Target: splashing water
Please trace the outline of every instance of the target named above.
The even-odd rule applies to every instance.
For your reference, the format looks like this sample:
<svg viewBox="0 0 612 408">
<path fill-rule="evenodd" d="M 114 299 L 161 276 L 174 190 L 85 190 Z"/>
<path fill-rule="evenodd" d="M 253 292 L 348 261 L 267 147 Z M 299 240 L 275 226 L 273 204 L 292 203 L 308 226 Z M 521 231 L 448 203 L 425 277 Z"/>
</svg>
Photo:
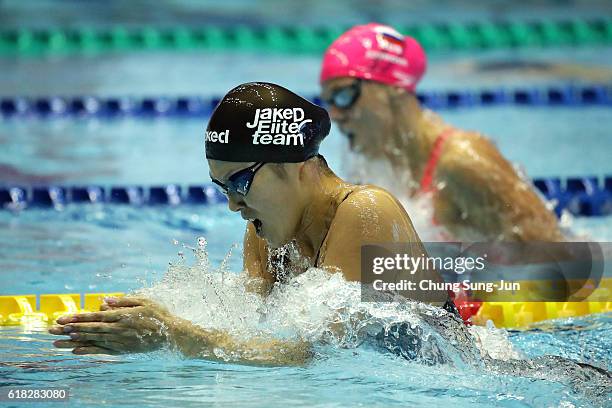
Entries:
<svg viewBox="0 0 612 408">
<path fill-rule="evenodd" d="M 392 168 L 388 160 L 375 160 L 350 150 L 348 146 L 344 146 L 342 168 L 342 172 L 351 182 L 372 184 L 383 188 L 392 193 L 401 203 L 407 212 L 421 240 L 425 242 L 432 242 L 453 240 L 452 234 L 441 225 L 435 225 L 431 222 L 434 217 L 431 193 L 419 194 L 415 196 L 410 196 L 409 188 L 418 189 L 419 183 L 411 176 L 410 172 L 399 173 Z M 586 231 L 574 230 L 574 216 L 566 210 L 563 210 L 559 222 L 559 227 L 568 241 L 582 241 L 592 239 Z M 477 232 L 466 228 L 461 232 L 467 237 L 472 237 L 474 241 L 482 241 L 482 236 Z M 522 167 L 515 165 L 515 169 L 522 180 L 530 180 Z M 553 211 L 556 203 L 541 196 L 549 210 Z M 438 184 L 439 189 L 444 186 L 442 184 Z"/>
<path fill-rule="evenodd" d="M 330 273 L 322 269 L 312 268 L 301 274 L 287 277 L 286 282 L 275 284 L 269 294 L 265 297 L 247 290 L 251 281 L 244 273 L 238 274 L 227 271 L 231 250 L 217 269 L 211 266 L 206 249 L 206 240 L 200 237 L 196 247 L 183 246 L 192 252 L 196 262 L 189 266 L 184 254 L 180 251 L 178 263 L 171 263 L 166 274 L 160 282 L 139 290 L 136 294 L 146 296 L 166 306 L 170 312 L 206 328 L 222 329 L 246 338 L 261 334 L 267 334 L 279 337 L 298 337 L 312 342 L 342 347 L 357 347 L 397 324 L 408 323 L 410 327 L 420 332 L 420 336 L 429 340 L 450 343 L 439 347 L 445 350 L 444 360 L 474 362 L 480 354 L 494 353 L 493 349 L 487 351 L 486 344 L 493 344 L 496 349 L 503 343 L 505 350 L 513 350 L 508 340 L 491 330 L 478 334 L 479 343 L 474 342 L 475 338 L 452 316 L 442 309 L 416 302 L 361 302 L 361 290 L 358 282 L 347 282 L 340 273 Z M 462 338 L 449 336 L 443 337 L 438 329 L 442 325 L 461 327 Z M 487 340 L 490 336 L 498 336 L 496 341 Z M 484 345 L 481 351 L 476 344 Z M 446 323 L 431 323 L 435 320 Z M 516 356 L 510 351 L 508 356 Z"/>
<path fill-rule="evenodd" d="M 524 356 L 513 348 L 508 338 L 506 331 L 497 329 L 490 323 L 487 328 L 474 326 L 468 329 L 475 347 L 479 350 L 486 368 L 498 374 L 505 374 L 557 381 L 568 383 L 573 389 L 590 397 L 596 401 L 610 401 L 608 395 L 612 389 L 611 377 L 609 372 L 594 367 L 555 356 L 545 356 L 532 360 L 526 360 Z M 400 176 L 392 168 L 388 160 L 372 160 L 359 153 L 352 152 L 345 146 L 343 169 L 349 180 L 362 183 L 366 182 L 385 188 L 397 197 L 406 210 L 421 240 L 425 242 L 447 241 L 452 239 L 450 232 L 443 227 L 432 223 L 433 211 L 430 194 L 420 194 L 411 198 L 407 186 L 418 187 L 418 183 L 406 171 Z M 589 236 L 583 231 L 572 231 L 574 217 L 564 210 L 559 222 L 560 227 L 568 241 L 580 241 L 589 240 Z M 528 180 L 522 168 L 515 168 L 522 179 Z M 543 199 L 550 210 L 554 209 L 554 203 Z M 451 328 L 459 332 L 465 330 L 463 325 Z M 472 233 L 476 242 L 482 238 Z M 461 348 L 466 349 L 465 343 Z M 471 234 L 470 230 L 464 233 Z"/>
<path fill-rule="evenodd" d="M 527 361 L 512 346 L 505 331 L 492 327 L 465 327 L 460 320 L 442 309 L 417 302 L 362 302 L 359 283 L 347 282 L 340 273 L 330 273 L 322 269 L 312 268 L 301 274 L 288 277 L 285 283 L 276 283 L 266 297 L 247 291 L 250 280 L 246 275 L 229 272 L 227 268 L 231 250 L 218 268 L 212 267 L 208 258 L 205 238 L 199 238 L 196 248 L 183 245 L 192 251 L 196 261 L 189 266 L 184 255 L 179 255 L 179 262 L 171 263 L 164 278 L 158 283 L 137 292 L 166 306 L 171 313 L 189 320 L 200 327 L 223 330 L 242 339 L 263 335 L 288 339 L 303 339 L 314 345 L 316 355 L 325 357 L 331 350 L 364 347 L 394 354 L 425 365 L 440 365 L 468 371 L 492 372 L 498 375 L 519 376 L 565 383 L 574 390 L 597 400 L 605 399 L 612 386 L 610 374 L 603 370 L 557 356 L 546 356 Z"/>
<path fill-rule="evenodd" d="M 447 240 L 449 233 L 444 227 L 432 224 L 433 214 L 433 209 L 430 196 L 426 194 L 413 197 L 409 196 L 408 186 L 415 186 L 419 185 L 411 176 L 409 172 L 404 172 L 400 177 L 393 169 L 387 160 L 372 160 L 360 154 L 355 153 L 347 149 L 344 153 L 345 159 L 342 164 L 342 171 L 347 175 L 347 179 L 355 182 L 372 184 L 383 188 L 392 193 L 401 203 L 409 215 L 414 227 L 422 241 L 434 241 Z"/>
</svg>

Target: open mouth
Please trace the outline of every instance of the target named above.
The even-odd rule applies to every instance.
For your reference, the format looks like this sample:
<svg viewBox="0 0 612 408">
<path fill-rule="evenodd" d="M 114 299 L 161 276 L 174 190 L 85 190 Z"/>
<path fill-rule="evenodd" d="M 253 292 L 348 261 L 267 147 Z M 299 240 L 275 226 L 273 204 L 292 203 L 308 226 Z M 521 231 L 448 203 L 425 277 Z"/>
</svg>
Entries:
<svg viewBox="0 0 612 408">
<path fill-rule="evenodd" d="M 255 219 L 251 221 L 253 224 L 256 230 L 256 232 L 259 236 L 261 234 L 262 224 L 261 220 L 257 219 Z"/>
<path fill-rule="evenodd" d="M 352 132 L 348 132 L 347 131 L 346 136 L 349 142 L 349 146 L 352 151 L 354 148 L 354 135 Z"/>
</svg>

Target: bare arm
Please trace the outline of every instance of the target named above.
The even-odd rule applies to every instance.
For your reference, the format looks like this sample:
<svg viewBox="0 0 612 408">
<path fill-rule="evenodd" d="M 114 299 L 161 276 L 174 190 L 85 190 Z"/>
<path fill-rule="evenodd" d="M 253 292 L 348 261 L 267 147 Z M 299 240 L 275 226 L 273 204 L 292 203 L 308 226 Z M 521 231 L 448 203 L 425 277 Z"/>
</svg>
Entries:
<svg viewBox="0 0 612 408">
<path fill-rule="evenodd" d="M 255 337 L 248 340 L 237 339 L 224 331 L 204 329 L 191 323 L 187 320 L 172 316 L 172 323 L 169 331 L 171 344 L 187 357 L 254 365 L 275 366 L 304 365 L 310 357 L 310 344 L 302 341 L 290 341 L 271 338 Z M 273 281 L 272 275 L 266 271 L 262 262 L 262 242 L 256 235 L 254 226 L 248 221 L 245 233 L 244 242 L 243 267 L 248 277 L 253 278 L 248 282 L 247 290 L 266 296 Z"/>
<path fill-rule="evenodd" d="M 510 163 L 503 157 L 492 143 L 483 137 L 475 135 L 464 134 L 449 140 L 439 164 L 437 179 L 443 187 L 436 193 L 435 202 L 436 218 L 452 231 L 461 236 L 460 228 L 470 228 L 487 237 L 510 241 L 556 241 L 562 239 L 554 214 L 548 209 L 529 183 L 521 179 Z"/>
<path fill-rule="evenodd" d="M 48 332 L 57 335 L 70 336 L 70 340 L 58 340 L 53 343 L 56 347 L 73 349 L 74 354 L 117 354 L 150 352 L 165 346 L 169 346 L 187 357 L 252 365 L 271 366 L 304 365 L 310 357 L 309 345 L 305 342 L 261 337 L 254 337 L 246 340 L 235 337 L 228 333 L 217 330 L 205 329 L 170 313 L 166 308 L 146 298 L 130 297 L 123 297 L 108 300 L 102 306 L 102 311 L 63 316 L 57 320 L 58 325 L 51 327 Z"/>
<path fill-rule="evenodd" d="M 265 270 L 264 264 L 262 262 L 262 254 L 265 250 L 261 245 L 261 241 L 256 235 L 255 229 L 251 222 L 247 222 L 243 244 L 243 269 L 250 279 L 247 285 L 247 289 L 251 292 L 263 295 L 267 294 L 271 286 L 274 282 L 273 276 Z"/>
<path fill-rule="evenodd" d="M 309 344 L 302 341 L 292 341 L 269 338 L 257 337 L 246 340 L 237 339 L 229 334 L 218 330 L 207 330 L 193 324 L 186 320 L 174 317 L 174 321 L 170 326 L 169 334 L 170 344 L 187 357 L 252 365 L 271 366 L 298 366 L 306 364 L 311 356 Z"/>
<path fill-rule="evenodd" d="M 426 251 L 416 232 L 408 215 L 398 201 L 390 194 L 383 189 L 371 187 L 354 193 L 339 206 L 336 215 L 328 233 L 328 242 L 321 266 L 333 270 L 340 269 L 348 281 L 361 281 L 361 248 L 363 244 L 380 243 L 404 243 L 409 256 L 418 257 L 425 255 Z M 415 291 L 411 295 L 412 299 L 425 301 L 438 305 L 442 305 L 448 296 L 445 292 L 421 294 Z M 434 281 L 442 282 L 440 275 L 434 271 L 418 270 L 415 274 L 398 277 L 393 279 L 406 279 L 418 282 L 425 279 Z"/>
<path fill-rule="evenodd" d="M 244 250 L 243 255 L 243 270 L 247 272 L 250 277 L 263 277 L 264 273 L 260 257 L 260 250 L 254 227 L 250 222 L 247 222 L 243 243 Z"/>
</svg>

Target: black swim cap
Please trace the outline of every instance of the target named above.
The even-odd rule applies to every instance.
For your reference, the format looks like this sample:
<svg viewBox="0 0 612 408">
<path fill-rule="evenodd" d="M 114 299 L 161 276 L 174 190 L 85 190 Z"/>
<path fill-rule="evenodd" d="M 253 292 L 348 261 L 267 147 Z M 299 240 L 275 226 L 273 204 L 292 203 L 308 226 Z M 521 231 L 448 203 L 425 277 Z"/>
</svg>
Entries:
<svg viewBox="0 0 612 408">
<path fill-rule="evenodd" d="M 279 85 L 261 82 L 252 82 L 240 85 L 228 92 L 216 107 L 208 124 L 205 135 L 206 158 L 216 160 L 238 162 L 265 162 L 285 163 L 302 162 L 318 154 L 320 142 L 328 135 L 331 124 L 327 111 Z"/>
</svg>

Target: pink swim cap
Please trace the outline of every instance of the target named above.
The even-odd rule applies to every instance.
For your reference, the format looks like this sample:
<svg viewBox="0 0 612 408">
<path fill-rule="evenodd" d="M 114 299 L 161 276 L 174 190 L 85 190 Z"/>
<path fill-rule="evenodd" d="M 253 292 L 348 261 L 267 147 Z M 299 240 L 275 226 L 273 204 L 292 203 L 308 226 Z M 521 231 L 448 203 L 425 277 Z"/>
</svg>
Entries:
<svg viewBox="0 0 612 408">
<path fill-rule="evenodd" d="M 343 34 L 331 44 L 324 54 L 320 79 L 321 83 L 332 78 L 343 77 L 352 77 L 366 79 L 404 88 L 413 93 L 416 85 L 423 75 L 426 69 L 426 56 L 421 46 L 414 38 L 402 35 L 392 28 L 388 26 L 375 23 L 365 25 L 355 26 Z"/>
</svg>

